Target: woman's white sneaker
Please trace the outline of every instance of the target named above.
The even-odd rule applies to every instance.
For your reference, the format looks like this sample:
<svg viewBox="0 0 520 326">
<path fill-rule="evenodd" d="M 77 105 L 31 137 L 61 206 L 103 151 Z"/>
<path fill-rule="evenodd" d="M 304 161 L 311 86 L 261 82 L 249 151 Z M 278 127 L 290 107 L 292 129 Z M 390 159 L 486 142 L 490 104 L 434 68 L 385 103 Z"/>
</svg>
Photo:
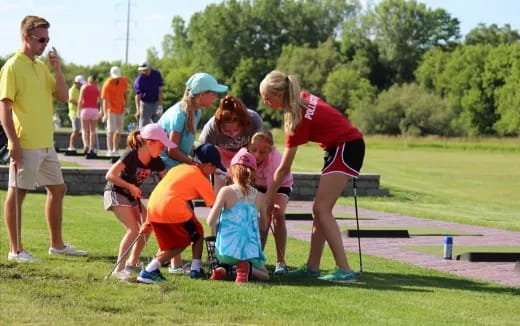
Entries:
<svg viewBox="0 0 520 326">
<path fill-rule="evenodd" d="M 8 260 L 10 261 L 23 262 L 40 262 L 40 260 L 32 255 L 30 252 L 24 250 L 20 252 L 16 253 L 9 252 L 8 255 Z"/>
<path fill-rule="evenodd" d="M 79 250 L 68 244 L 65 244 L 63 249 L 57 249 L 50 247 L 48 253 L 52 255 L 61 255 L 80 256 L 84 256 L 88 255 L 88 251 Z"/>
</svg>

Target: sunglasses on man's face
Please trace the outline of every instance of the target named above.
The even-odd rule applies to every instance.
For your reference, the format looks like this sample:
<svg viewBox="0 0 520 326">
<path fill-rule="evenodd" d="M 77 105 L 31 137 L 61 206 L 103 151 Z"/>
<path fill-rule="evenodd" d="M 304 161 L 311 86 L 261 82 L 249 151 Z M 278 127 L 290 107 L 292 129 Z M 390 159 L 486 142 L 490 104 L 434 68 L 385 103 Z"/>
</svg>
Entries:
<svg viewBox="0 0 520 326">
<path fill-rule="evenodd" d="M 44 37 L 39 37 L 34 35 L 30 35 L 31 38 L 37 40 L 38 42 L 43 44 L 44 43 L 48 43 L 50 40 L 50 38 Z"/>
</svg>

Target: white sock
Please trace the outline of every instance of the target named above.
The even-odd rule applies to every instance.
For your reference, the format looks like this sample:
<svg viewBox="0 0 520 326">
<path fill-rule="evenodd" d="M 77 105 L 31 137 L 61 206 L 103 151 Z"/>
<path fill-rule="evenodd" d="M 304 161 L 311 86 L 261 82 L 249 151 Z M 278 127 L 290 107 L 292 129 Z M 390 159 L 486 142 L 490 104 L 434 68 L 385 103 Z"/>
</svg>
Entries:
<svg viewBox="0 0 520 326">
<path fill-rule="evenodd" d="M 156 270 L 160 268 L 161 264 L 161 262 L 157 259 L 155 258 L 146 266 L 145 271 L 147 272 L 151 272 Z"/>
<path fill-rule="evenodd" d="M 193 259 L 191 265 L 191 270 L 194 270 L 199 271 L 201 268 L 201 260 L 199 259 Z"/>
</svg>

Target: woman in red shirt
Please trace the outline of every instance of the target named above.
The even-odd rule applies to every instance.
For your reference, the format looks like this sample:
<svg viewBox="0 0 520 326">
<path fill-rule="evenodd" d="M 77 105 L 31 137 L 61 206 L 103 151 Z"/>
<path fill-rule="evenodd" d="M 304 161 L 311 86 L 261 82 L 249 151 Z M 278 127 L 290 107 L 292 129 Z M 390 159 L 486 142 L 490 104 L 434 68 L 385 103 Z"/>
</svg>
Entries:
<svg viewBox="0 0 520 326">
<path fill-rule="evenodd" d="M 95 157 L 96 137 L 96 125 L 100 115 L 99 109 L 100 97 L 100 92 L 95 80 L 95 76 L 89 76 L 87 84 L 82 86 L 80 90 L 80 94 L 78 100 L 78 106 L 80 109 L 80 114 L 82 133 L 82 138 L 85 149 L 85 154 L 89 157 Z"/>
<path fill-rule="evenodd" d="M 266 195 L 268 202 L 272 202 L 277 190 L 290 172 L 298 147 L 310 141 L 318 143 L 325 151 L 325 161 L 313 206 L 313 212 L 314 218 L 309 257 L 306 265 L 294 271 L 288 272 L 289 276 L 308 276 L 317 277 L 322 280 L 337 281 L 349 281 L 356 280 L 356 275 L 349 266 L 345 253 L 339 227 L 332 213 L 333 208 L 337 200 L 350 178 L 357 178 L 363 162 L 365 147 L 362 133 L 340 112 L 316 96 L 301 91 L 298 81 L 295 76 L 290 75 L 277 71 L 272 71 L 263 80 L 260 85 L 260 93 L 262 97 L 263 103 L 275 110 L 282 109 L 284 113 L 285 148 L 281 163 L 275 173 L 273 182 L 268 189 Z M 330 245 L 337 267 L 332 273 L 321 277 L 319 267 L 325 241 Z"/>
</svg>

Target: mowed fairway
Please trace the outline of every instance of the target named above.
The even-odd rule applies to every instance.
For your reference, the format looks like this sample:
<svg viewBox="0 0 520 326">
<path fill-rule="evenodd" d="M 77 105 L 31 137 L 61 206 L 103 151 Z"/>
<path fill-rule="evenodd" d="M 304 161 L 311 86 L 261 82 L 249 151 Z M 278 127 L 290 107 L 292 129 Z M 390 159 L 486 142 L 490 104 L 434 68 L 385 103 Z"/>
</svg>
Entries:
<svg viewBox="0 0 520 326">
<path fill-rule="evenodd" d="M 520 289 L 474 281 L 385 259 L 363 255 L 364 273 L 358 283 L 336 284 L 307 279 L 299 280 L 277 277 L 266 283 L 252 283 L 239 287 L 232 282 L 216 282 L 205 280 L 190 280 L 184 275 L 166 275 L 168 282 L 150 286 L 102 279 L 113 265 L 123 230 L 112 214 L 103 211 L 101 195 L 66 197 L 64 207 L 64 239 L 80 248 L 89 250 L 88 258 L 51 257 L 47 255 L 48 235 L 43 215 L 44 194 L 29 194 L 24 205 L 23 235 L 25 246 L 44 262 L 37 264 L 17 264 L 7 261 L 8 242 L 5 227 L 0 227 L 0 324 L 5 325 L 111 325 L 134 324 L 225 325 L 428 325 L 450 324 L 457 325 L 517 325 L 520 302 Z M 391 189 L 392 196 L 385 198 L 359 197 L 358 202 L 363 207 L 446 220 L 520 230 L 519 213 L 519 152 L 512 150 L 494 150 L 424 147 L 403 148 L 396 140 L 379 140 L 370 148 L 372 140 L 368 138 L 367 156 L 364 172 L 381 173 L 383 186 Z M 320 171 L 322 153 L 316 144 L 301 147 L 297 156 L 296 170 Z M 305 262 L 310 243 L 289 239 L 287 254 L 291 266 Z M 324 272 L 335 267 L 330 251 L 326 247 L 321 267 Z M 272 270 L 276 257 L 271 236 L 267 246 L 268 268 Z M 156 250 L 156 240 L 152 237 L 141 259 L 145 262 Z M 353 198 L 341 198 L 340 203 L 353 205 Z M 356 253 L 349 253 L 349 260 L 355 264 L 358 259 Z M 2 206 L 6 193 L 2 189 L 0 196 Z M 495 167 L 486 171 L 487 164 Z M 189 259 L 191 254 L 185 253 L 184 258 Z M 494 197 L 492 188 L 497 188 Z"/>
<path fill-rule="evenodd" d="M 454 140 L 431 140 L 396 138 L 366 137 L 366 155 L 362 173 L 376 173 L 381 175 L 381 187 L 390 189 L 391 196 L 379 198 L 362 197 L 357 201 L 360 207 L 435 219 L 514 230 L 520 230 L 520 139 L 470 141 Z M 295 171 L 319 171 L 323 164 L 323 153 L 316 144 L 308 144 L 298 149 Z M 353 206 L 353 198 L 341 198 L 338 203 Z M 278 148 L 283 149 L 283 145 L 279 143 Z"/>
</svg>

